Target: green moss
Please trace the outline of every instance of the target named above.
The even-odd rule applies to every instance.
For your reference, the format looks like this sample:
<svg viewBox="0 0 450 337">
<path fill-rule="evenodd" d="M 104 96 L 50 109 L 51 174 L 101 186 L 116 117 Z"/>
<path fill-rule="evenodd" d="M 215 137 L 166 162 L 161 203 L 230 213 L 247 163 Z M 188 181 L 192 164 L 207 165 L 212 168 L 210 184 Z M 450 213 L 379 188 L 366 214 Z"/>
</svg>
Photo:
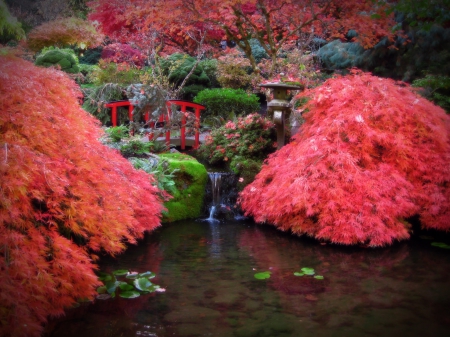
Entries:
<svg viewBox="0 0 450 337">
<path fill-rule="evenodd" d="M 171 222 L 184 219 L 190 219 L 197 218 L 201 215 L 207 179 L 208 179 L 206 168 L 194 158 L 188 155 L 179 153 L 166 153 L 159 156 L 168 161 L 170 171 L 177 169 L 178 170 L 175 174 L 175 190 L 172 194 L 173 198 L 164 204 L 167 210 L 163 217 L 163 222 Z"/>
</svg>

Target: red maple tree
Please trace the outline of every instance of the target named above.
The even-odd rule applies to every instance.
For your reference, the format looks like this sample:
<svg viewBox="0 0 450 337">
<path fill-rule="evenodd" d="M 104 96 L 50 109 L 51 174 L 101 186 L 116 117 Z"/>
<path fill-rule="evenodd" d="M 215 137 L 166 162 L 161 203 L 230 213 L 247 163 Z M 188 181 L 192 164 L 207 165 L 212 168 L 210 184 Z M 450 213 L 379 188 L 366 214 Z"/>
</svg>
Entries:
<svg viewBox="0 0 450 337">
<path fill-rule="evenodd" d="M 117 254 L 123 251 L 128 243 L 133 243 L 146 232 L 160 225 L 160 218 L 163 207 L 153 177 L 141 171 L 136 171 L 129 162 L 117 152 L 101 144 L 98 140 L 102 132 L 97 121 L 80 107 L 78 100 L 81 94 L 77 85 L 62 72 L 54 69 L 40 68 L 24 60 L 4 54 L 0 59 L 0 94 L 1 98 L 0 131 L 0 264 L 0 336 L 38 336 L 42 330 L 41 325 L 48 315 L 61 315 L 65 308 L 84 298 L 92 299 L 96 292 L 95 288 L 99 283 L 94 273 L 96 254 Z"/>
<path fill-rule="evenodd" d="M 240 196 L 240 202 L 247 215 L 253 216 L 257 222 L 268 222 L 283 230 L 289 230 L 298 235 L 305 234 L 319 239 L 341 244 L 366 244 L 370 246 L 381 246 L 409 237 L 410 225 L 406 219 L 416 215 L 420 217 L 422 227 L 448 231 L 450 226 L 450 118 L 442 109 L 417 95 L 403 84 L 356 71 L 349 76 L 330 79 L 321 86 L 303 94 L 311 98 L 305 108 L 305 124 L 289 143 L 270 157 L 253 183 L 247 186 Z"/>
<path fill-rule="evenodd" d="M 27 41 L 27 46 L 34 51 L 38 52 L 45 47 L 54 46 L 61 47 L 70 47 L 75 46 L 81 49 L 92 48 L 99 46 L 103 42 L 104 36 L 97 32 L 96 28 L 88 21 L 79 18 L 71 17 L 69 18 L 63 18 L 48 22 L 36 27 L 28 34 Z"/>
<path fill-rule="evenodd" d="M 132 0 L 100 0 L 89 4 L 93 10 L 89 18 L 99 22 L 104 33 L 114 38 L 138 41 L 148 40 L 159 35 L 160 41 L 188 52 L 196 50 L 201 34 L 205 36 L 204 42 L 217 49 L 223 36 L 229 41 L 235 42 L 244 52 L 249 59 L 254 70 L 258 70 L 249 39 L 257 39 L 275 64 L 279 52 L 286 44 L 303 39 L 303 33 L 328 38 L 343 38 L 351 28 L 358 31 L 357 39 L 366 47 L 374 46 L 382 36 L 393 37 L 390 28 L 393 24 L 393 15 L 386 12 L 388 4 L 375 3 L 369 0 L 355 0 L 349 1 L 327 0 L 323 1 L 311 0 L 249 0 L 245 1 L 235 0 L 168 0 L 164 1 Z"/>
</svg>

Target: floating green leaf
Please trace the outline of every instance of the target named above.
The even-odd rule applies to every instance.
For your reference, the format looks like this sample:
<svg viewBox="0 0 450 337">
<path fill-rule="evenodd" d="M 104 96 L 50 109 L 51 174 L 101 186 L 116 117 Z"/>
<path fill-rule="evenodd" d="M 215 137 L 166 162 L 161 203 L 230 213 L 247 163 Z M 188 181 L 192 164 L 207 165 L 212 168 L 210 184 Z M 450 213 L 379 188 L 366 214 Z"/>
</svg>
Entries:
<svg viewBox="0 0 450 337">
<path fill-rule="evenodd" d="M 116 270 L 112 272 L 114 275 L 118 276 L 122 276 L 128 274 L 128 270 L 124 270 L 122 269 L 120 270 Z"/>
<path fill-rule="evenodd" d="M 108 281 L 112 280 L 112 276 L 109 274 L 102 272 L 100 272 L 99 280 L 104 281 Z"/>
<path fill-rule="evenodd" d="M 161 287 L 157 285 L 152 285 L 148 287 L 148 289 L 147 287 L 145 291 L 142 291 L 142 293 L 147 294 L 145 293 L 150 293 L 154 292 Z"/>
<path fill-rule="evenodd" d="M 134 286 L 126 283 L 122 284 L 120 284 L 119 287 L 121 290 L 126 291 L 134 290 Z"/>
<path fill-rule="evenodd" d="M 264 272 L 257 273 L 253 276 L 257 279 L 261 279 L 259 280 L 266 279 L 270 278 L 271 271 L 270 273 L 270 271 L 266 271 Z"/>
<path fill-rule="evenodd" d="M 432 242 L 431 245 L 434 246 L 445 249 L 450 249 L 450 245 L 444 244 L 446 243 L 438 242 Z"/>
<path fill-rule="evenodd" d="M 306 274 L 302 272 L 294 272 L 294 275 L 297 276 L 303 276 Z"/>
<path fill-rule="evenodd" d="M 97 288 L 97 293 L 100 294 L 104 294 L 108 291 L 107 290 L 105 286 L 101 286 Z"/>
<path fill-rule="evenodd" d="M 316 279 L 320 279 L 321 280 L 325 278 L 321 275 L 315 275 L 314 278 Z"/>
<path fill-rule="evenodd" d="M 135 279 L 133 283 L 136 288 L 137 289 L 141 291 L 148 291 L 148 288 L 153 284 L 147 279 L 149 278 L 142 277 L 144 278 L 139 278 Z"/>
<path fill-rule="evenodd" d="M 135 279 L 140 275 L 137 273 L 130 273 L 126 275 L 126 278 L 129 279 Z"/>
<path fill-rule="evenodd" d="M 314 269 L 313 268 L 303 267 L 305 268 L 301 268 L 301 271 L 306 275 L 314 275 L 315 273 Z"/>
<path fill-rule="evenodd" d="M 149 271 L 142 273 L 138 274 L 139 277 L 146 277 L 150 279 L 156 277 L 156 274 L 150 271 Z"/>
<path fill-rule="evenodd" d="M 106 291 L 110 294 L 112 295 L 115 291 L 118 286 L 119 286 L 119 282 L 115 281 L 116 280 L 112 280 L 105 283 Z"/>
<path fill-rule="evenodd" d="M 137 291 L 131 290 L 129 291 L 125 291 L 120 293 L 119 296 L 123 298 L 135 298 L 140 296 L 140 293 Z"/>
</svg>

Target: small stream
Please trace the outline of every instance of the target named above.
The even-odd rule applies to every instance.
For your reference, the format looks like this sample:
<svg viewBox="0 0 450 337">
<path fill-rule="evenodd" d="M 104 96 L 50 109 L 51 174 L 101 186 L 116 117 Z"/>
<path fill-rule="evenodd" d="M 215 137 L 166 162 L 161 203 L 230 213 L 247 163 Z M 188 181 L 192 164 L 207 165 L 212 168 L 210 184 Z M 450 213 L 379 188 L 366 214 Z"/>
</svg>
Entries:
<svg viewBox="0 0 450 337">
<path fill-rule="evenodd" d="M 416 237 L 388 248 L 376 249 L 322 245 L 316 241 L 281 232 L 270 226 L 257 225 L 250 221 L 229 220 L 214 222 L 196 220 L 164 224 L 117 258 L 103 257 L 99 266 L 106 271 L 121 269 L 142 272 L 150 270 L 158 275 L 151 281 L 165 288 L 166 292 L 149 294 L 133 299 L 114 298 L 82 304 L 79 308 L 67 310 L 66 316 L 50 321 L 46 328 L 45 337 L 193 336 L 254 337 L 312 336 L 317 337 L 406 336 L 410 337 L 445 336 L 450 332 L 450 250 L 431 246 L 434 237 Z M 299 277 L 292 274 L 304 267 L 314 268 L 325 279 L 321 280 L 306 275 Z M 270 279 L 258 280 L 253 276 L 261 271 L 271 271 Z"/>
</svg>

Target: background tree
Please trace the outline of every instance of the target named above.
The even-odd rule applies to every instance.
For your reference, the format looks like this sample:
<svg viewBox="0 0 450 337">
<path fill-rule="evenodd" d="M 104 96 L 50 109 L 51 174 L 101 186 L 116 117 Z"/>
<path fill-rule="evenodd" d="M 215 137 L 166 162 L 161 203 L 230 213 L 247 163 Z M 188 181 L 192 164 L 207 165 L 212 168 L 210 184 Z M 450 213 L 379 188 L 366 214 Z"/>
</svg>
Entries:
<svg viewBox="0 0 450 337">
<path fill-rule="evenodd" d="M 16 40 L 20 40 L 25 38 L 25 33 L 22 28 L 21 25 L 14 16 L 12 16 L 8 8 L 3 0 L 0 0 L 0 43 L 5 43 L 12 39 Z"/>
<path fill-rule="evenodd" d="M 103 41 L 103 36 L 97 32 L 94 25 L 80 18 L 71 17 L 67 18 L 58 19 L 43 24 L 33 29 L 29 34 L 27 44 L 29 48 L 36 52 L 45 47 L 53 46 L 62 48 L 75 46 L 81 49 L 92 48 L 99 46 Z"/>
<path fill-rule="evenodd" d="M 345 35 L 349 29 L 357 29 L 358 39 L 367 47 L 374 45 L 381 36 L 393 37 L 389 29 L 392 22 L 392 14 L 386 14 L 386 5 L 375 4 L 371 1 L 347 1 L 327 0 L 323 1 L 311 0 L 278 1 L 272 0 L 256 0 L 240 1 L 236 0 L 220 1 L 192 0 L 168 0 L 164 2 L 154 1 L 120 1 L 117 6 L 110 1 L 100 0 L 90 5 L 93 9 L 90 18 L 99 21 L 105 34 L 117 36 L 121 35 L 134 41 L 139 40 L 156 32 L 164 42 L 170 41 L 173 46 L 181 47 L 174 41 L 199 41 L 198 35 L 206 34 L 205 42 L 212 47 L 219 47 L 221 34 L 241 48 L 249 59 L 254 70 L 259 72 L 251 44 L 251 39 L 257 39 L 275 65 L 278 52 L 286 43 L 298 40 L 302 32 L 306 31 L 313 35 L 325 35 L 329 37 L 340 37 Z"/>
<path fill-rule="evenodd" d="M 97 254 L 117 254 L 123 251 L 128 243 L 133 243 L 147 231 L 159 226 L 161 213 L 163 207 L 154 178 L 143 171 L 136 171 L 131 164 L 117 152 L 101 144 L 98 139 L 102 134 L 97 121 L 79 106 L 80 93 L 77 85 L 62 72 L 54 69 L 37 67 L 27 61 L 3 54 L 0 58 L 0 95 L 2 99 L 0 118 L 0 238 L 0 336 L 39 336 L 48 315 L 60 315 L 79 299 L 93 299 L 98 281 L 94 273 Z"/>
<path fill-rule="evenodd" d="M 381 246 L 409 237 L 410 227 L 408 218 L 418 215 L 423 228 L 431 228 L 450 231 L 450 166 L 450 117 L 440 108 L 392 80 L 378 78 L 366 73 L 357 73 L 346 77 L 338 77 L 327 81 L 321 86 L 306 93 L 312 99 L 306 104 L 305 123 L 291 142 L 271 156 L 253 183 L 247 186 L 240 196 L 242 208 L 258 222 L 268 222 L 283 230 L 288 230 L 299 235 L 305 234 L 319 239 L 341 244 L 366 244 L 370 246 Z"/>
</svg>

